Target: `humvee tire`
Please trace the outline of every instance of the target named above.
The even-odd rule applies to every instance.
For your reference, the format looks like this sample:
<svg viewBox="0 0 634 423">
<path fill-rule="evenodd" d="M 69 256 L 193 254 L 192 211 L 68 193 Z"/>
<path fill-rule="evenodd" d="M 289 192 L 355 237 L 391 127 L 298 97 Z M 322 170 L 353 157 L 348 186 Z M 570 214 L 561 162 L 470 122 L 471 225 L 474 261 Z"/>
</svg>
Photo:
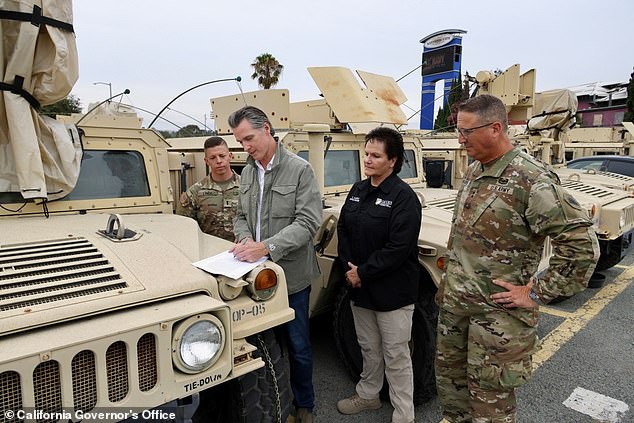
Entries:
<svg viewBox="0 0 634 423">
<path fill-rule="evenodd" d="M 436 288 L 432 281 L 424 276 L 422 271 L 419 298 L 415 306 L 410 344 L 414 376 L 414 405 L 421 405 L 434 397 L 436 393 L 436 386 L 434 365 L 436 345 L 436 331 L 438 312 L 438 308 L 434 301 Z M 359 380 L 363 362 L 357 339 L 349 297 L 349 287 L 343 285 L 336 301 L 333 320 L 335 344 L 338 352 L 346 368 L 355 382 Z M 384 384 L 381 394 L 382 399 L 388 400 L 389 396 L 387 380 Z"/>
<path fill-rule="evenodd" d="M 282 354 L 281 348 L 273 331 L 269 330 L 263 333 L 247 338 L 248 342 L 259 348 L 253 353 L 255 357 L 260 357 L 265 361 L 265 366 L 212 389 L 205 390 L 200 393 L 200 405 L 192 420 L 195 423 L 224 423 L 229 422 L 233 423 L 270 422 L 285 423 L 290 411 L 291 400 L 288 361 Z"/>
<path fill-rule="evenodd" d="M 619 263 L 622 259 L 622 254 L 628 247 L 622 248 L 623 240 L 623 236 L 621 236 L 612 242 L 613 243 L 600 244 L 601 249 L 601 253 L 598 261 L 596 267 L 595 271 L 601 271 L 606 270 L 614 266 Z"/>
</svg>

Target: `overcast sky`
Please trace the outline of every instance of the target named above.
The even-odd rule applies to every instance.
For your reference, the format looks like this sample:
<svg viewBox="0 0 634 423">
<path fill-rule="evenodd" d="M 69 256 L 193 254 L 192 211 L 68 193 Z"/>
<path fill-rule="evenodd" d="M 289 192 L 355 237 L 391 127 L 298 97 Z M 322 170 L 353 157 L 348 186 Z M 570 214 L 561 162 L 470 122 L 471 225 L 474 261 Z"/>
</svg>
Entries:
<svg viewBox="0 0 634 423">
<path fill-rule="evenodd" d="M 420 65 L 422 49 L 420 39 L 434 32 L 448 28 L 464 30 L 462 71 L 474 75 L 480 70 L 505 69 L 518 62 L 523 70 L 537 68 L 537 91 L 562 88 L 595 81 L 628 81 L 634 65 L 634 0 L 545 0 L 515 1 L 333 0 L 306 1 L 300 0 L 236 1 L 214 0 L 109 0 L 105 1 L 75 0 L 73 6 L 81 75 L 72 92 L 79 97 L 83 106 L 108 98 L 108 86 L 93 82 L 110 82 L 114 94 L 128 88 L 132 91 L 123 101 L 156 113 L 182 91 L 207 81 L 241 76 L 243 91 L 257 90 L 257 83 L 250 78 L 253 59 L 264 52 L 272 53 L 285 67 L 277 88 L 289 88 L 291 101 L 315 99 L 319 93 L 306 69 L 310 66 L 344 66 L 399 78 Z M 223 82 L 202 87 L 183 96 L 169 107 L 211 126 L 209 98 L 238 93 L 236 82 Z M 420 109 L 420 70 L 399 82 L 408 99 L 407 105 L 416 110 Z M 171 111 L 163 115 L 181 126 L 197 122 L 185 116 Z M 158 129 L 178 129 L 164 123 L 156 123 Z M 410 121 L 413 126 L 418 125 L 418 116 Z"/>
</svg>

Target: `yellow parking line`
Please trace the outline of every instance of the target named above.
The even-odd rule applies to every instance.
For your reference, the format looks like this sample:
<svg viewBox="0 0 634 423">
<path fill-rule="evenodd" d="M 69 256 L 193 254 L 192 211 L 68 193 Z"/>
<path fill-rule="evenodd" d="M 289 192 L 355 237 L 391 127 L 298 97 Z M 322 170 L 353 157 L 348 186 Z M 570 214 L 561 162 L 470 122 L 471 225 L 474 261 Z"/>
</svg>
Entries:
<svg viewBox="0 0 634 423">
<path fill-rule="evenodd" d="M 543 339 L 541 349 L 533 355 L 533 369 L 536 369 L 549 359 L 568 341 L 578 332 L 612 300 L 628 286 L 634 276 L 634 267 L 630 267 L 616 278 L 612 283 L 608 284 L 598 292 L 574 313 L 569 313 L 565 321 Z"/>
<path fill-rule="evenodd" d="M 574 313 L 556 309 L 550 307 L 544 306 L 540 306 L 539 309 L 540 313 L 543 313 L 559 317 L 565 318 L 569 318 L 574 316 Z"/>
</svg>

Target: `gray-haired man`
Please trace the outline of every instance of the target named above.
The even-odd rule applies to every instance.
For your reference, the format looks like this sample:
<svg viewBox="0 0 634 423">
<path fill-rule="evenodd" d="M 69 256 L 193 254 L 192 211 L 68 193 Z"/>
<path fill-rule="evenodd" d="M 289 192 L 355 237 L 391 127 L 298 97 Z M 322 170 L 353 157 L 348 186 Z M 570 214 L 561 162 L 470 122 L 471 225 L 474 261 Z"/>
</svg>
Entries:
<svg viewBox="0 0 634 423">
<path fill-rule="evenodd" d="M 241 175 L 240 198 L 234 228 L 237 243 L 231 251 L 239 260 L 252 262 L 267 255 L 284 269 L 288 283 L 289 305 L 295 310 L 295 319 L 285 325 L 289 353 L 291 386 L 294 396 L 295 422 L 311 423 L 314 404 L 314 391 L 312 381 L 312 353 L 309 335 L 309 297 L 311 281 L 320 275 L 313 244 L 313 238 L 322 220 L 321 196 L 313 170 L 309 163 L 288 151 L 273 137 L 274 130 L 266 114 L 258 108 L 247 106 L 233 113 L 228 120 L 236 139 L 250 156 Z"/>
</svg>

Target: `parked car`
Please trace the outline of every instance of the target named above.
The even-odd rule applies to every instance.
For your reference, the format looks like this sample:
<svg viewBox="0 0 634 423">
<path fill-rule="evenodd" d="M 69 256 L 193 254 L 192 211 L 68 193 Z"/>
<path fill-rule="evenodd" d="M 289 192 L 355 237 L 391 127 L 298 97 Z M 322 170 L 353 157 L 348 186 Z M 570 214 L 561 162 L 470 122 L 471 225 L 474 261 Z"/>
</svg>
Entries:
<svg viewBox="0 0 634 423">
<path fill-rule="evenodd" d="M 634 177 L 634 157 L 628 156 L 606 155 L 583 157 L 568 162 L 566 167 L 574 169 L 593 169 L 597 171 L 605 171 L 624 175 Z"/>
</svg>

